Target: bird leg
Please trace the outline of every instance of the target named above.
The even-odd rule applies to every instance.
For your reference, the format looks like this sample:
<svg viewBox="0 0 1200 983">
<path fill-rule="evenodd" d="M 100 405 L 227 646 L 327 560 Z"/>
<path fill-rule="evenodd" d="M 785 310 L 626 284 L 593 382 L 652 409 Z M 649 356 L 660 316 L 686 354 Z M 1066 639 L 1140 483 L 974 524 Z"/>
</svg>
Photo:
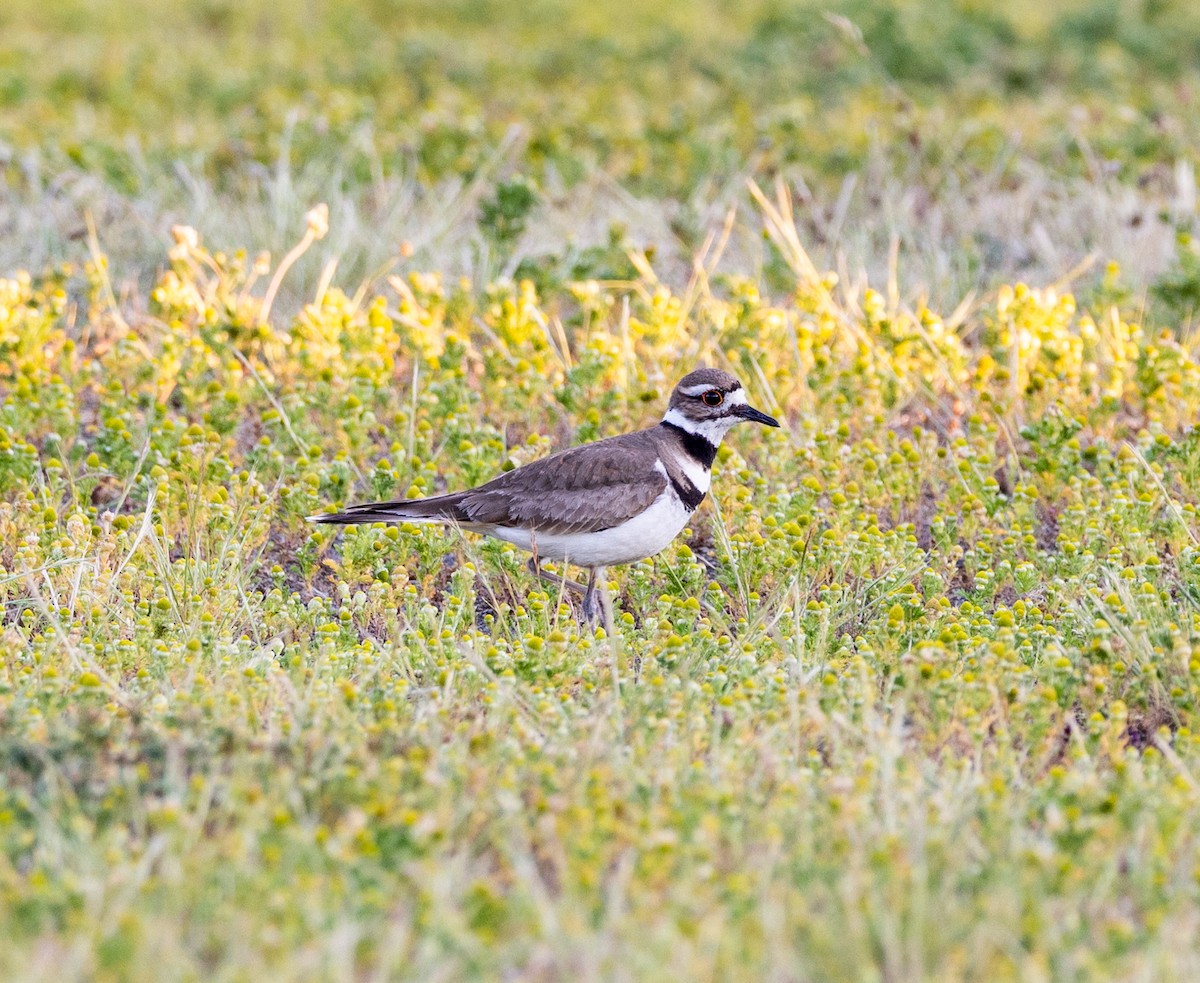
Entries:
<svg viewBox="0 0 1200 983">
<path fill-rule="evenodd" d="M 593 567 L 590 571 L 589 581 L 582 602 L 582 615 L 586 624 L 593 625 L 605 619 L 605 612 L 606 590 L 599 585 L 605 571 L 603 567 Z"/>
<path fill-rule="evenodd" d="M 582 596 L 581 614 L 583 622 L 588 625 L 604 624 L 609 631 L 611 603 L 608 598 L 606 588 L 601 585 L 606 568 L 600 567 L 591 568 L 588 582 L 586 586 L 567 577 L 545 572 L 541 569 L 539 557 L 535 554 L 527 563 L 528 570 L 543 581 L 556 587 L 561 587 Z"/>
<path fill-rule="evenodd" d="M 527 566 L 530 572 L 546 583 L 556 586 L 561 586 L 580 595 L 584 595 L 587 589 L 584 585 L 562 576 L 542 571 L 538 560 L 535 556 L 529 560 Z"/>
</svg>

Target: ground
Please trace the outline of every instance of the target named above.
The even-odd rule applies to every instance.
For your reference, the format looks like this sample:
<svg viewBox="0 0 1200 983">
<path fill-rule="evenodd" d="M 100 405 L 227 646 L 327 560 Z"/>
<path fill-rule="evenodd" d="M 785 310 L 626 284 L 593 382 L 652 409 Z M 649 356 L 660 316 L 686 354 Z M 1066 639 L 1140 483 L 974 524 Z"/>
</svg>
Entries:
<svg viewBox="0 0 1200 983">
<path fill-rule="evenodd" d="M 1195 980 L 1200 907 L 1200 359 L 1193 327 L 1200 283 L 1195 231 L 1199 17 L 1192 4 L 712 3 L 590 5 L 463 2 L 13 3 L 0 10 L 0 800 L 0 974 L 7 980 Z M 654 422 L 677 378 L 698 363 L 730 367 L 783 429 L 739 428 L 717 458 L 712 494 L 682 537 L 654 559 L 610 571 L 616 634 L 589 631 L 508 545 L 422 527 L 310 527 L 305 515 L 353 501 L 461 488 L 555 449 Z"/>
</svg>

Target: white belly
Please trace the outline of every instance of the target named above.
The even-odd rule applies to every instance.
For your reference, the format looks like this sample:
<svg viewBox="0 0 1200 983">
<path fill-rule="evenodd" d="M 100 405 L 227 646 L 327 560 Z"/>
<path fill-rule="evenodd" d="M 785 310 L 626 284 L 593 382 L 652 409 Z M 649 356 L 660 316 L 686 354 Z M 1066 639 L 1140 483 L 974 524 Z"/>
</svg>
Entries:
<svg viewBox="0 0 1200 983">
<path fill-rule="evenodd" d="M 599 532 L 553 535 L 545 533 L 536 533 L 536 549 L 540 557 L 585 567 L 597 567 L 630 563 L 656 554 L 668 545 L 686 525 L 692 514 L 685 507 L 669 486 L 645 512 L 617 526 Z M 488 534 L 532 551 L 531 534 L 526 529 L 498 526 L 487 530 Z"/>
</svg>

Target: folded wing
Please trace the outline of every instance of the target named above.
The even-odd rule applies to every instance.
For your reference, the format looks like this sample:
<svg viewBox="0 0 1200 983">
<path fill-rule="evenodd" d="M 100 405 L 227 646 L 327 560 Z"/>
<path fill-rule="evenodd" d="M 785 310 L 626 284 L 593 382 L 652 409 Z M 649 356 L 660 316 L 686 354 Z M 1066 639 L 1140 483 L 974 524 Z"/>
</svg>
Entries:
<svg viewBox="0 0 1200 983">
<path fill-rule="evenodd" d="M 503 474 L 476 489 L 422 499 L 392 501 L 351 506 L 343 512 L 311 517 L 314 522 L 351 524 L 377 522 L 424 521 L 454 522 L 465 527 L 512 526 L 554 534 L 599 532 L 627 521 L 647 509 L 667 487 L 668 479 L 658 460 L 657 448 L 649 441 L 633 439 L 639 434 L 628 434 L 561 452 Z"/>
</svg>

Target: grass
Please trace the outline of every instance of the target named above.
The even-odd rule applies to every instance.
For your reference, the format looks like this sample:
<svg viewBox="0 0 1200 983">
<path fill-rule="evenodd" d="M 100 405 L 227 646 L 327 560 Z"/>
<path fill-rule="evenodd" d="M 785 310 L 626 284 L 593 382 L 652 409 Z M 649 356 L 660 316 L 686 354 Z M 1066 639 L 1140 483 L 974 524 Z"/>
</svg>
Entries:
<svg viewBox="0 0 1200 983">
<path fill-rule="evenodd" d="M 905 296 L 953 310 L 965 296 L 1017 280 L 1051 284 L 1091 255 L 1102 258 L 1084 285 L 1090 290 L 1107 260 L 1118 262 L 1136 292 L 1167 279 L 1164 317 L 1177 321 L 1195 305 L 1170 279 L 1179 271 L 1177 232 L 1193 233 L 1200 18 L 1187 0 L 1134 5 L 1088 0 L 1053 5 L 859 0 L 727 3 L 584 5 L 555 0 L 520 9 L 490 0 L 361 0 L 352 4 L 213 0 L 192 4 L 138 0 L 120 4 L 12 0 L 0 14 L 0 229 L 0 270 L 32 269 L 78 257 L 90 209 L 115 269 L 148 290 L 172 223 L 194 225 L 216 249 L 279 250 L 315 202 L 328 202 L 334 221 L 323 255 L 297 271 L 288 311 L 313 296 L 325 258 L 337 257 L 345 283 L 358 284 L 409 245 L 414 268 L 482 282 L 517 273 L 606 278 L 608 242 L 655 251 L 659 275 L 682 290 L 695 254 L 733 206 L 748 215 L 747 176 L 768 187 L 780 175 L 794 188 L 797 217 L 819 265 L 878 285 L 894 274 Z M 787 269 L 763 244 L 754 222 L 737 220 L 722 268 L 786 288 Z M 498 223 L 493 205 L 523 185 L 533 193 Z"/>
<path fill-rule="evenodd" d="M 548 3 L 520 20 L 484 4 L 307 6 L 24 4 L 0 12 L 5 237 L 0 292 L 0 936 L 0 977 L 17 981 L 494 979 L 1193 980 L 1200 901 L 1200 342 L 1189 324 L 1197 292 L 1190 7 L 927 8 L 686 5 L 660 19 L 638 3 L 621 12 Z M 304 516 L 349 501 L 462 487 L 560 447 L 654 422 L 683 369 L 701 362 L 729 367 L 785 429 L 736 433 L 719 455 L 711 496 L 686 533 L 655 559 L 611 571 L 617 637 L 582 631 L 571 608 L 530 577 L 513 547 L 416 526 L 312 528 Z M 794 139 L 756 150 L 755 138 L 808 99 Z M 415 61 L 388 102 L 397 49 Z M 799 42 L 826 58 L 795 65 Z"/>
</svg>

